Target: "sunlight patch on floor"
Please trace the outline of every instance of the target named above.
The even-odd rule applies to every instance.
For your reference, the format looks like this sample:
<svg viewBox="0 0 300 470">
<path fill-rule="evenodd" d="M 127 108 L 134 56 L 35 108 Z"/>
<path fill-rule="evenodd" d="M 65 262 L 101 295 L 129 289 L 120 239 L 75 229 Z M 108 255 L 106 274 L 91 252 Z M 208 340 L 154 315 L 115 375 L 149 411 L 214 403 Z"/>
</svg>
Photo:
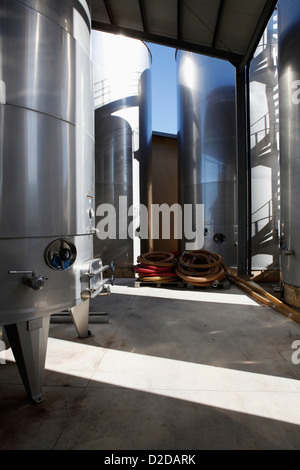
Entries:
<svg viewBox="0 0 300 470">
<path fill-rule="evenodd" d="M 111 287 L 111 292 L 114 294 L 119 294 L 135 296 L 143 296 L 161 298 L 206 302 L 227 304 L 246 305 L 259 306 L 259 304 L 245 294 L 234 294 L 227 291 L 225 292 L 221 292 L 216 289 L 215 292 L 211 292 L 199 291 L 191 289 L 185 289 L 179 290 L 164 288 L 163 287 L 157 288 L 142 286 L 144 287 L 133 287 L 115 285 Z"/>
<path fill-rule="evenodd" d="M 227 410 L 300 425 L 300 382 L 296 380 L 268 375 L 175 360 L 128 352 L 107 349 L 95 346 L 49 338 L 46 366 L 46 370 L 87 378 L 87 388 L 100 388 L 110 386 L 131 389 L 195 403 L 220 409 Z M 10 350 L 1 353 L 8 360 L 14 360 Z"/>
</svg>

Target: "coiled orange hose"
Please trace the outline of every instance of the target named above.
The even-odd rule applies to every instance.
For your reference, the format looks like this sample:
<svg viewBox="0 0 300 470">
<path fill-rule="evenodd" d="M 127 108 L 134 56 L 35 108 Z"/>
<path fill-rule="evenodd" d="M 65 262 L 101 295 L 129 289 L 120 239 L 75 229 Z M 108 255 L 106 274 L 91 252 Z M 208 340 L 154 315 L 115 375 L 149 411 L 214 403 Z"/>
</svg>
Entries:
<svg viewBox="0 0 300 470">
<path fill-rule="evenodd" d="M 300 324 L 300 312 L 293 309 L 263 289 L 247 281 L 236 275 L 232 274 L 224 263 L 222 257 L 218 254 L 202 250 L 191 250 L 183 253 L 178 260 L 177 264 L 174 254 L 167 252 L 150 252 L 138 257 L 139 266 L 135 267 L 141 280 L 150 281 L 168 282 L 180 278 L 192 285 L 200 287 L 216 285 L 226 278 L 235 284 L 257 300 L 274 309 L 296 322 Z"/>
<path fill-rule="evenodd" d="M 175 270 L 178 276 L 189 284 L 200 287 L 205 286 L 215 286 L 225 279 L 228 271 L 227 267 L 224 265 L 222 256 L 205 250 L 192 250 L 188 251 L 185 251 L 180 257 L 177 263 Z"/>
</svg>

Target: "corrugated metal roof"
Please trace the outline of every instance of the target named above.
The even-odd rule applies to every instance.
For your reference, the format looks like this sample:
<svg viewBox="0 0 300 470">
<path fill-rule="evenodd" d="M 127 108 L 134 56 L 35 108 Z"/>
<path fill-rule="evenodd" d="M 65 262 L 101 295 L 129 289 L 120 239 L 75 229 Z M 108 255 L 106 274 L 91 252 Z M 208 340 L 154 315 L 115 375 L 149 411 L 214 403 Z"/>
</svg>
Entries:
<svg viewBox="0 0 300 470">
<path fill-rule="evenodd" d="M 143 40 L 192 51 L 228 60 L 241 69 L 251 60 L 253 54 L 267 24 L 277 4 L 277 0 L 91 0 L 92 25 L 93 29 L 124 35 Z"/>
</svg>

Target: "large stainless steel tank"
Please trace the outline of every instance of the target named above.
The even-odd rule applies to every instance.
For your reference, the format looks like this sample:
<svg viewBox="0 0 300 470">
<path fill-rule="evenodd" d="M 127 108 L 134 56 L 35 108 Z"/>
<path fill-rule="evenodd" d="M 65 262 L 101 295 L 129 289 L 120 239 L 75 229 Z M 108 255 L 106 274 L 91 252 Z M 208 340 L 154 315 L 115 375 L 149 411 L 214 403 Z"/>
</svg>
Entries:
<svg viewBox="0 0 300 470">
<path fill-rule="evenodd" d="M 151 117 L 151 54 L 143 42 L 134 39 L 93 31 L 92 36 L 94 74 L 95 138 L 95 164 L 96 210 L 97 232 L 94 237 L 95 254 L 100 255 L 104 262 L 114 260 L 117 275 L 125 274 L 134 265 L 141 250 L 147 250 L 149 242 L 128 234 L 128 226 L 132 221 L 134 216 L 135 228 L 139 228 L 139 203 L 148 207 L 148 164 L 151 153 L 152 126 Z M 108 225 L 113 222 L 104 211 L 106 203 L 112 206 L 116 214 L 116 226 L 113 234 Z"/>
<path fill-rule="evenodd" d="M 185 204 L 204 204 L 204 244 L 203 249 L 217 253 L 222 255 L 227 266 L 236 266 L 236 222 L 236 129 L 235 106 L 235 69 L 228 62 L 188 52 L 177 51 L 178 89 L 178 132 L 179 176 L 179 202 L 183 208 Z M 194 249 L 202 248 L 196 245 Z M 181 249 L 185 248 L 184 244 Z"/>
<path fill-rule="evenodd" d="M 300 3 L 296 0 L 285 0 L 278 3 L 279 22 L 279 43 L 278 47 L 280 122 L 280 162 L 281 184 L 281 216 L 282 280 L 284 284 L 284 295 L 289 303 L 300 306 L 299 296 L 300 280 L 300 228 L 299 205 L 300 171 L 300 60 L 299 51 L 300 29 Z"/>
<path fill-rule="evenodd" d="M 90 50 L 90 36 L 91 24 L 90 13 L 86 0 L 22 0 L 0 0 L 0 129 L 1 135 L 0 158 L 0 288 L 0 324 L 4 326 L 29 397 L 38 402 L 41 398 L 41 389 L 50 315 L 69 309 L 80 335 L 83 331 L 76 319 L 81 311 L 86 311 L 87 301 L 103 288 L 102 261 L 93 258 L 94 196 L 94 139 L 92 69 Z"/>
<path fill-rule="evenodd" d="M 278 58 L 278 12 L 275 11 L 260 41 L 250 65 L 250 84 L 251 166 L 252 205 L 251 240 L 252 270 L 268 269 L 279 270 L 279 241 L 280 201 L 279 152 L 279 123 Z"/>
</svg>

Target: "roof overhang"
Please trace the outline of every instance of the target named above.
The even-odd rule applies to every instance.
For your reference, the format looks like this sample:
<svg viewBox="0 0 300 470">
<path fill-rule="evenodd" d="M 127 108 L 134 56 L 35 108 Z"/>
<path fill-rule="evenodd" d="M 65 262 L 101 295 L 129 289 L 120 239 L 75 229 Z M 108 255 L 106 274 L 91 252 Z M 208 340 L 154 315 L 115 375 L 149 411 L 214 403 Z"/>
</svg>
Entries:
<svg viewBox="0 0 300 470">
<path fill-rule="evenodd" d="M 257 46 L 270 18 L 274 11 L 278 0 L 91 0 L 92 29 L 126 36 L 171 47 L 190 51 L 226 60 L 241 70 L 250 62 Z"/>
</svg>

